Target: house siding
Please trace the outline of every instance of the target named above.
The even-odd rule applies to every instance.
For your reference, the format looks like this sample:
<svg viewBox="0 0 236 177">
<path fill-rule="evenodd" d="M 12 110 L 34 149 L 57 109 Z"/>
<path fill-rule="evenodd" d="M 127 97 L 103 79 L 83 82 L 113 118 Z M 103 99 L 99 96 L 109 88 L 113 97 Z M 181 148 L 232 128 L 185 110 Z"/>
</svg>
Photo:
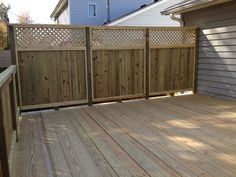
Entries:
<svg viewBox="0 0 236 177">
<path fill-rule="evenodd" d="M 152 3 L 153 0 L 122 0 L 110 0 L 110 13 L 111 20 L 113 20 L 132 11 L 141 8 L 139 7 L 145 4 L 147 5 L 151 3 Z"/>
<path fill-rule="evenodd" d="M 168 7 L 172 5 L 182 1 L 183 0 L 163 0 L 159 2 L 158 5 L 146 11 L 145 11 L 125 20 L 120 22 L 121 23 L 114 24 L 117 26 L 180 26 L 179 22 L 171 20 L 170 17 L 171 16 L 165 16 L 160 14 L 162 13 L 159 13 Z"/>
<path fill-rule="evenodd" d="M 66 8 L 65 9 L 60 15 L 57 19 L 57 23 L 60 24 L 70 24 L 69 11 L 68 10 L 69 8 L 68 7 Z"/>
<path fill-rule="evenodd" d="M 106 1 L 108 0 L 98 0 L 100 1 L 94 0 L 68 0 L 69 2 L 70 24 L 89 25 L 103 25 L 106 21 L 107 23 L 107 14 Z M 115 19 L 132 11 L 138 9 L 141 5 L 145 4 L 149 4 L 152 3 L 152 0 L 110 0 L 110 16 L 111 20 Z M 97 13 L 97 17 L 93 18 L 88 17 L 88 4 L 91 3 L 96 3 Z"/>
<path fill-rule="evenodd" d="M 70 20 L 71 24 L 88 25 L 101 25 L 105 23 L 107 11 L 106 10 L 106 0 L 98 0 L 100 1 L 94 0 L 68 0 L 70 1 L 69 5 L 70 15 Z M 88 4 L 90 3 L 94 3 L 96 4 L 97 12 L 97 17 L 92 18 L 88 17 Z"/>
<path fill-rule="evenodd" d="M 235 1 L 223 4 L 183 14 L 183 18 L 186 26 L 196 26 L 200 27 L 198 57 L 197 91 L 201 93 L 222 98 L 236 101 L 236 19 L 236 2 Z"/>
</svg>

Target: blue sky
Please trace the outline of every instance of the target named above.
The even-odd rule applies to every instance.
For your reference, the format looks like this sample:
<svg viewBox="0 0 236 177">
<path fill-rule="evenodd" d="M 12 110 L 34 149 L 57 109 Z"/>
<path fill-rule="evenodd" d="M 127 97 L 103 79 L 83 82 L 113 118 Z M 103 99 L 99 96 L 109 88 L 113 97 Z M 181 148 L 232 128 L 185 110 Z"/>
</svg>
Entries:
<svg viewBox="0 0 236 177">
<path fill-rule="evenodd" d="M 35 24 L 36 23 L 42 23 L 49 24 L 54 22 L 50 19 L 50 15 L 59 0 L 0 0 L 0 2 L 2 1 L 6 4 L 10 4 L 11 8 L 10 12 L 9 13 L 10 23 L 16 23 L 17 21 L 17 15 L 18 15 L 24 12 L 28 12 Z"/>
</svg>

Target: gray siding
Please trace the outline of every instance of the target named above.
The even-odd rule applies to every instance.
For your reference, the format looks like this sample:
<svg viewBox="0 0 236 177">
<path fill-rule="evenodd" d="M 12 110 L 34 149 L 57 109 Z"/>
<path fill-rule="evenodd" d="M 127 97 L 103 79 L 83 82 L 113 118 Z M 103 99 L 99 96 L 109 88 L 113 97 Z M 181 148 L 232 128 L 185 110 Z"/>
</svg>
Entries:
<svg viewBox="0 0 236 177">
<path fill-rule="evenodd" d="M 196 26 L 200 27 L 198 61 L 197 92 L 225 99 L 232 100 L 236 101 L 236 19 L 236 2 L 234 1 L 232 2 L 223 4 L 204 9 L 191 12 L 182 15 L 186 26 Z"/>
</svg>

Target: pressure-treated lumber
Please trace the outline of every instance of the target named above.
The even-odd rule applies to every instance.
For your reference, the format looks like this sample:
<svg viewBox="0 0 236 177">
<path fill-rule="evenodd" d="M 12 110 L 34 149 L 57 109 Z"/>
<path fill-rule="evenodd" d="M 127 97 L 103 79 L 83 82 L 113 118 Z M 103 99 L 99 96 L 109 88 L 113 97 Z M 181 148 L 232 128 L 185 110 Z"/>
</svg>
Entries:
<svg viewBox="0 0 236 177">
<path fill-rule="evenodd" d="M 12 51 L 14 59 L 18 69 L 18 83 L 20 110 L 28 110 L 86 103 L 90 105 L 97 102 L 118 101 L 140 97 L 150 98 L 149 96 L 159 95 L 163 93 L 173 93 L 177 91 L 193 90 L 195 81 L 196 43 L 196 28 L 172 27 L 142 28 L 144 27 L 90 27 L 58 25 L 15 25 L 10 26 L 11 38 L 13 45 Z"/>
<path fill-rule="evenodd" d="M 10 171 L 12 166 L 9 165 L 8 161 L 11 160 L 12 154 L 11 147 L 15 144 L 13 140 L 14 140 L 13 136 L 14 132 L 12 131 L 16 131 L 16 137 L 17 135 L 17 121 L 18 117 L 17 112 L 16 93 L 14 90 L 15 86 L 16 88 L 15 80 L 16 66 L 11 66 L 5 70 L 1 73 L 0 74 L 0 150 L 0 176 L 6 177 L 10 177 Z"/>
<path fill-rule="evenodd" d="M 60 111 L 44 111 L 23 115 L 23 120 L 21 123 L 22 133 L 20 137 L 21 140 L 17 146 L 15 168 L 14 174 L 19 176 L 30 177 L 35 173 L 35 177 L 43 175 L 58 174 L 69 177 L 73 176 L 116 177 L 132 176 L 169 177 L 207 176 L 212 177 L 220 177 L 225 176 L 234 177 L 236 172 L 236 161 L 235 138 L 236 140 L 235 118 L 236 104 L 233 102 L 225 101 L 214 98 L 198 95 L 188 95 L 186 96 L 166 97 L 154 99 L 123 102 L 119 103 L 105 104 L 64 109 L 60 109 Z"/>
</svg>

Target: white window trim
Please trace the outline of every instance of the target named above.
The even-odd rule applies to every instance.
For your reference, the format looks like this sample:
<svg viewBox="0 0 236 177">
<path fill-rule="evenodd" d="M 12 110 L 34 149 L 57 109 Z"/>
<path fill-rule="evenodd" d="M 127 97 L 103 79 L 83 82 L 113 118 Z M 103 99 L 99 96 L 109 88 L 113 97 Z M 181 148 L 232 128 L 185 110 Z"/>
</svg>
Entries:
<svg viewBox="0 0 236 177">
<path fill-rule="evenodd" d="M 88 11 L 88 17 L 91 18 L 97 18 L 97 3 L 88 3 L 87 9 Z M 89 13 L 89 5 L 95 5 L 95 12 L 96 16 L 90 16 Z"/>
</svg>

